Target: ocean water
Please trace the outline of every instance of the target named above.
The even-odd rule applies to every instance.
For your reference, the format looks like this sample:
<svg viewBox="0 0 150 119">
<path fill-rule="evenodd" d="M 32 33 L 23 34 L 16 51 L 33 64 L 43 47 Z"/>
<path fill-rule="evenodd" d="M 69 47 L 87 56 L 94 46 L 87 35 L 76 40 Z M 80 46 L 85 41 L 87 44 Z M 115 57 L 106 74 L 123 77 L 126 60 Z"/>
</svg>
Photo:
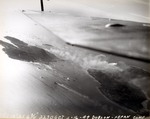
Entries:
<svg viewBox="0 0 150 119">
<path fill-rule="evenodd" d="M 143 22 L 149 22 L 149 9 L 150 1 L 148 0 L 104 0 L 82 0 L 84 1 L 78 0 L 43 0 L 45 8 L 45 11 L 52 11 L 65 12 L 73 14 L 90 16 L 105 17 L 109 17 L 119 19 L 136 21 Z M 0 11 L 3 12 L 10 12 L 16 10 L 32 10 L 39 11 L 40 9 L 40 0 L 25 0 L 27 1 L 21 0 L 10 0 L 12 1 L 6 0 L 1 0 L 0 3 Z"/>
</svg>

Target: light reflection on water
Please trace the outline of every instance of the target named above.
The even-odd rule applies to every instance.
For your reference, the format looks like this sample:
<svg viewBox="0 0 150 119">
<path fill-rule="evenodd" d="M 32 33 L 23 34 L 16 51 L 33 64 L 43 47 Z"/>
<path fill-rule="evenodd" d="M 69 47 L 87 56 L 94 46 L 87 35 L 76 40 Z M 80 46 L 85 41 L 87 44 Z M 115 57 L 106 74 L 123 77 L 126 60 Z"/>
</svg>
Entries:
<svg viewBox="0 0 150 119">
<path fill-rule="evenodd" d="M 50 11 L 54 12 L 56 11 L 60 12 L 64 12 L 77 15 L 98 16 L 96 17 L 107 17 L 126 20 L 141 21 L 146 22 L 150 22 L 149 15 L 149 0 L 105 0 L 88 0 L 84 1 L 78 0 L 54 0 L 50 1 L 44 0 L 45 10 L 46 11 Z M 31 10 L 40 11 L 40 1 L 36 0 L 25 0 L 27 1 L 21 0 L 14 0 L 10 1 L 6 0 L 1 0 L 0 2 L 0 6 L 1 12 L 5 11 L 10 12 L 16 10 Z"/>
<path fill-rule="evenodd" d="M 8 58 L 8 56 L 2 52 L 2 48 L 0 53 L 1 55 L 1 63 L 0 84 L 1 90 L 0 88 L 1 93 L 0 98 L 0 107 L 1 105 L 0 113 L 4 113 L 11 114 L 21 113 L 27 105 L 26 106 L 24 105 L 27 100 L 26 95 L 26 94 L 30 95 L 29 90 L 27 92 L 26 87 L 26 85 L 30 82 L 27 80 L 29 80 L 32 78 L 28 75 L 32 70 L 29 64 L 27 63 L 22 63 L 21 61 L 15 60 Z"/>
</svg>

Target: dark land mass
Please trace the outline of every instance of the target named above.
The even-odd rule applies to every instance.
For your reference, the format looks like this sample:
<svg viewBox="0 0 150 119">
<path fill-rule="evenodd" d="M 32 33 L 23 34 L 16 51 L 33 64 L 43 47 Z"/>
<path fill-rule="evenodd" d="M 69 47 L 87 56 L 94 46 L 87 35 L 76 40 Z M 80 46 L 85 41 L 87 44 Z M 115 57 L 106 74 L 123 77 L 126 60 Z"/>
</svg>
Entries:
<svg viewBox="0 0 150 119">
<path fill-rule="evenodd" d="M 128 69 L 127 69 L 122 72 L 113 73 L 109 73 L 105 71 L 102 71 L 94 69 L 89 69 L 88 71 L 91 76 L 99 82 L 101 86 L 100 85 L 99 89 L 107 98 L 116 103 L 120 105 L 130 109 L 140 114 L 149 115 L 149 111 L 148 110 L 146 111 L 143 106 L 142 103 L 147 100 L 148 100 L 146 96 L 140 88 L 128 82 L 131 80 L 135 78 L 143 78 L 140 76 L 150 76 L 147 72 L 145 72 L 142 70 L 135 68 L 130 68 Z M 137 75 L 135 74 L 136 72 L 137 74 Z"/>
<path fill-rule="evenodd" d="M 61 60 L 55 56 L 56 55 L 52 54 L 41 48 L 39 48 L 35 46 L 31 46 L 26 43 L 25 43 L 22 41 L 13 37 L 7 36 L 5 38 L 10 41 L 10 42 L 14 44 L 14 45 L 11 44 L 0 40 L 0 44 L 4 47 L 3 50 L 10 58 L 16 59 L 29 62 L 38 62 L 40 63 L 49 64 L 49 62 L 55 62 L 59 60 Z"/>
</svg>

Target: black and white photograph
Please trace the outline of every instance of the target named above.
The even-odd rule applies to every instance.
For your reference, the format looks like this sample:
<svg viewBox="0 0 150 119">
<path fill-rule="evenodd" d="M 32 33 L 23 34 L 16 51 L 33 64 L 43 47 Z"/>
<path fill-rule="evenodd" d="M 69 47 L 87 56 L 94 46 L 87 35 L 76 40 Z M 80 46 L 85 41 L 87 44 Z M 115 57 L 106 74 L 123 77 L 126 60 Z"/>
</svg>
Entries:
<svg viewBox="0 0 150 119">
<path fill-rule="evenodd" d="M 150 119 L 150 0 L 0 0 L 0 119 Z"/>
</svg>

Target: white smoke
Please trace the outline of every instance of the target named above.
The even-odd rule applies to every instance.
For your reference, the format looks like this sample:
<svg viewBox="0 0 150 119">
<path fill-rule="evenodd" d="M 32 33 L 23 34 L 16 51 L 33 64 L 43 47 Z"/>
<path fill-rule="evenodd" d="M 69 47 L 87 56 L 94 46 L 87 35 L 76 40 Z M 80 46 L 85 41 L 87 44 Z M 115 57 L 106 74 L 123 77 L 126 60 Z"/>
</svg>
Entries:
<svg viewBox="0 0 150 119">
<path fill-rule="evenodd" d="M 80 56 L 79 52 L 78 54 L 76 53 L 72 53 L 68 51 L 59 50 L 59 49 L 53 47 L 48 50 L 48 51 L 58 56 L 59 57 L 64 59 L 65 60 L 69 60 L 73 61 L 73 62 L 78 64 L 83 67 L 83 68 L 87 70 L 88 69 L 95 69 L 108 71 L 112 72 L 121 71 L 123 70 L 117 66 L 117 63 L 110 63 L 107 61 L 107 57 L 104 55 L 103 54 L 97 55 L 96 56 L 91 54 L 91 55 L 84 56 Z"/>
</svg>

